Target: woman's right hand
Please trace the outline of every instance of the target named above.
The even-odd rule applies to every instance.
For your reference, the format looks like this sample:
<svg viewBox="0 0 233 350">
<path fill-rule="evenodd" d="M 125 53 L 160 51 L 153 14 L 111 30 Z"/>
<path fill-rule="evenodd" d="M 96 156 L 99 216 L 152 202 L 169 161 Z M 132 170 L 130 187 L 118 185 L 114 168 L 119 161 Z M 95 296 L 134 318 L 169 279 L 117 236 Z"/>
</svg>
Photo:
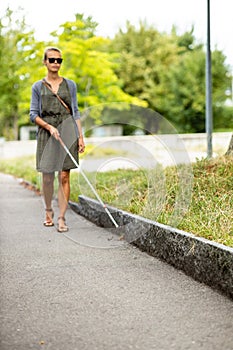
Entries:
<svg viewBox="0 0 233 350">
<path fill-rule="evenodd" d="M 56 128 L 51 125 L 50 124 L 48 129 L 51 135 L 52 136 L 57 140 L 59 139 L 60 135 L 60 134 L 57 128 Z"/>
<path fill-rule="evenodd" d="M 44 128 L 44 129 L 49 131 L 51 135 L 52 136 L 57 140 L 59 139 L 60 135 L 60 134 L 57 128 L 56 128 L 49 124 L 44 120 L 41 117 L 37 116 L 35 120 L 36 124 L 43 128 Z"/>
</svg>

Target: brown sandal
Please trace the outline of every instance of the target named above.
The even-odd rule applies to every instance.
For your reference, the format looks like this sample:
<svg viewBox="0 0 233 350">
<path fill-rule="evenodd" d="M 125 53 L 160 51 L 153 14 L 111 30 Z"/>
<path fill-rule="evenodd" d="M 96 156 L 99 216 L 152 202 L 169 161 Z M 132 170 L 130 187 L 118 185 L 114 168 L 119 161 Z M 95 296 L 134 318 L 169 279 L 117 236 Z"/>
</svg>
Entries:
<svg viewBox="0 0 233 350">
<path fill-rule="evenodd" d="M 57 225 L 57 231 L 60 232 L 67 232 L 69 229 L 67 225 L 66 224 L 65 218 L 63 216 L 59 216 L 61 217 L 58 217 L 58 221 L 61 220 L 63 220 L 64 224 L 63 225 L 59 225 L 59 222 Z"/>
<path fill-rule="evenodd" d="M 45 209 L 46 213 L 46 219 L 43 224 L 45 225 L 43 226 L 50 227 L 54 226 L 53 217 L 54 217 L 54 213 L 53 209 Z M 49 216 L 47 212 L 51 212 L 51 216 Z"/>
</svg>

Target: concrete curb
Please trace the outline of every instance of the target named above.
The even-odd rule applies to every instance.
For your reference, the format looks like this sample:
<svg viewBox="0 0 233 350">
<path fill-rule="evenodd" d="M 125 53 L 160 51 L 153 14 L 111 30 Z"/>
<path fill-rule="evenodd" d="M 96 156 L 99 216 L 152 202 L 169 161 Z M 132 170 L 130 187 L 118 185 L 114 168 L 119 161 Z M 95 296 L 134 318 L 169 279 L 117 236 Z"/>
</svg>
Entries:
<svg viewBox="0 0 233 350">
<path fill-rule="evenodd" d="M 107 228 L 113 232 L 123 236 L 126 241 L 136 246 L 141 250 L 157 258 L 159 258 L 179 269 L 196 280 L 222 292 L 224 294 L 233 299 L 233 248 L 225 246 L 177 229 L 173 228 L 115 208 L 108 205 L 109 210 L 118 224 L 120 228 L 114 228 L 112 223 L 101 204 L 97 201 L 84 196 L 79 196 L 79 203 L 70 202 L 70 207 L 77 213 L 85 217 L 92 222 L 99 226 Z"/>
</svg>

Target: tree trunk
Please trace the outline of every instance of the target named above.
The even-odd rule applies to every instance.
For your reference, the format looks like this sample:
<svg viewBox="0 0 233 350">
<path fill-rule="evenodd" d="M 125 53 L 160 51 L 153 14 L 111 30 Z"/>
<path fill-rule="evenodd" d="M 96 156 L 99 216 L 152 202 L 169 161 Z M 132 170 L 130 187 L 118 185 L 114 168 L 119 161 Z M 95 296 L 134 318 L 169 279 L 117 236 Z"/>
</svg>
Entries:
<svg viewBox="0 0 233 350">
<path fill-rule="evenodd" d="M 233 134 L 232 134 L 230 142 L 228 149 L 226 153 L 226 155 L 233 155 Z"/>
<path fill-rule="evenodd" d="M 13 130 L 14 140 L 18 140 L 18 134 L 19 130 L 17 120 L 18 122 L 18 116 L 15 116 L 13 119 Z"/>
</svg>

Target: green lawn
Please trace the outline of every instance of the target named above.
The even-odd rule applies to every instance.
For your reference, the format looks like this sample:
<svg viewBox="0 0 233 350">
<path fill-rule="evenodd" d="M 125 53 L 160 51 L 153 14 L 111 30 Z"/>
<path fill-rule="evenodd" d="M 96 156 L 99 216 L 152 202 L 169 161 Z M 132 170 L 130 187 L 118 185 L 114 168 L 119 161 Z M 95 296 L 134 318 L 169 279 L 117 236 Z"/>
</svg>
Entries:
<svg viewBox="0 0 233 350">
<path fill-rule="evenodd" d="M 223 156 L 216 159 L 196 161 L 191 168 L 192 182 L 190 182 L 190 168 L 186 179 L 186 166 L 170 167 L 163 169 L 159 167 L 153 170 L 119 170 L 102 173 L 98 172 L 86 174 L 104 202 L 118 208 L 164 224 L 175 226 L 184 231 L 233 247 L 233 158 L 229 156 Z M 0 171 L 23 179 L 33 184 L 40 189 L 41 185 L 41 175 L 35 171 L 35 157 L 25 157 L 12 160 L 0 160 Z M 71 201 L 77 201 L 79 194 L 96 198 L 80 174 L 72 170 L 71 177 Z"/>
</svg>

